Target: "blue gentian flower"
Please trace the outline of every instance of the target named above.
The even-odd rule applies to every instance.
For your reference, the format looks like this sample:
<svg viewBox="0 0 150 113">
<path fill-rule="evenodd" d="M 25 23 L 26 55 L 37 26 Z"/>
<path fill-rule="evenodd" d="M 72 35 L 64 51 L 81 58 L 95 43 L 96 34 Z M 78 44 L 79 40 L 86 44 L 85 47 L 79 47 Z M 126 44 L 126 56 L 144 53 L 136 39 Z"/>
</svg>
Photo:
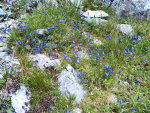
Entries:
<svg viewBox="0 0 150 113">
<path fill-rule="evenodd" d="M 80 80 L 83 82 L 85 82 L 85 79 L 83 78 Z"/>
<path fill-rule="evenodd" d="M 138 40 L 138 36 L 134 36 L 133 35 L 132 40 Z"/>
<path fill-rule="evenodd" d="M 136 78 L 135 82 L 138 83 L 140 82 L 140 79 L 138 78 Z"/>
<path fill-rule="evenodd" d="M 52 26 L 52 29 L 55 29 L 55 26 Z"/>
<path fill-rule="evenodd" d="M 120 105 L 123 105 L 124 104 L 123 100 L 120 100 Z"/>
<path fill-rule="evenodd" d="M 34 68 L 37 69 L 37 66 L 35 65 L 34 64 Z"/>
<path fill-rule="evenodd" d="M 79 34 L 80 37 L 82 37 L 82 34 Z"/>
<path fill-rule="evenodd" d="M 25 32 L 26 30 L 27 29 L 23 29 L 19 32 Z"/>
<path fill-rule="evenodd" d="M 148 60 L 144 60 L 144 62 L 148 63 Z"/>
<path fill-rule="evenodd" d="M 114 72 L 112 71 L 110 71 L 110 74 L 114 74 Z"/>
<path fill-rule="evenodd" d="M 104 72 L 104 74 L 107 78 L 109 75 L 109 73 Z"/>
<path fill-rule="evenodd" d="M 36 39 L 34 38 L 33 37 L 32 42 L 36 42 Z"/>
<path fill-rule="evenodd" d="M 66 36 L 69 36 L 69 33 L 66 33 Z"/>
<path fill-rule="evenodd" d="M 30 44 L 26 43 L 24 44 L 27 46 Z"/>
<path fill-rule="evenodd" d="M 84 45 L 81 43 L 78 45 L 82 47 Z"/>
<path fill-rule="evenodd" d="M 105 54 L 104 50 L 102 53 L 103 57 Z"/>
<path fill-rule="evenodd" d="M 32 36 L 32 32 L 31 33 L 30 31 L 29 36 Z"/>
<path fill-rule="evenodd" d="M 72 44 L 75 44 L 75 41 L 72 41 Z"/>
<path fill-rule="evenodd" d="M 79 73 L 77 73 L 76 76 L 79 77 L 82 75 Z"/>
<path fill-rule="evenodd" d="M 21 45 L 22 43 L 22 41 L 17 41 L 17 44 Z"/>
<path fill-rule="evenodd" d="M 119 41 L 121 44 L 123 40 L 121 39 Z"/>
<path fill-rule="evenodd" d="M 76 50 L 73 52 L 76 54 L 79 52 Z"/>
<path fill-rule="evenodd" d="M 68 110 L 66 110 L 66 113 L 70 113 L 70 111 Z"/>
<path fill-rule="evenodd" d="M 1 35 L 0 37 L 0 41 L 3 41 L 3 37 Z"/>
<path fill-rule="evenodd" d="M 53 107 L 49 109 L 54 112 L 56 110 L 53 108 Z"/>
<path fill-rule="evenodd" d="M 47 31 L 50 31 L 50 29 L 51 28 L 47 27 Z"/>
<path fill-rule="evenodd" d="M 38 60 L 36 60 L 35 63 L 38 63 Z"/>
<path fill-rule="evenodd" d="M 136 112 L 136 108 L 132 108 L 132 112 Z"/>
</svg>

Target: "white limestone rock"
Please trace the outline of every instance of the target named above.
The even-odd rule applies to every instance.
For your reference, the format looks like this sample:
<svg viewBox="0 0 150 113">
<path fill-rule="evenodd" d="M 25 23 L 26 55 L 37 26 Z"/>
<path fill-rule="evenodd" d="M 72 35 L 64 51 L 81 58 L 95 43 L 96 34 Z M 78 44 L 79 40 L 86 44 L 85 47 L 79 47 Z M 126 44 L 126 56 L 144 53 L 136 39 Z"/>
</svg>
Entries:
<svg viewBox="0 0 150 113">
<path fill-rule="evenodd" d="M 2 46 L 4 47 L 0 47 L 0 52 L 8 52 L 9 50 L 7 46 Z"/>
<path fill-rule="evenodd" d="M 124 34 L 129 35 L 133 35 L 134 33 L 134 31 L 131 25 L 127 24 L 118 24 L 117 27 L 117 29 L 120 29 L 118 30 Z"/>
<path fill-rule="evenodd" d="M 50 57 L 47 56 L 43 54 L 38 54 L 34 55 L 29 55 L 29 57 L 32 61 L 36 61 L 37 60 L 38 61 L 37 65 L 38 65 L 40 69 L 44 70 L 45 67 L 54 66 L 60 66 L 61 63 L 59 58 L 57 58 L 55 59 L 50 56 Z"/>
<path fill-rule="evenodd" d="M 73 104 L 79 104 L 84 98 L 86 94 L 86 92 L 83 87 L 83 86 L 79 84 L 79 80 L 76 75 L 77 73 L 71 65 L 67 64 L 69 65 L 65 68 L 67 69 L 62 70 L 62 71 L 58 79 L 58 80 L 60 84 L 60 85 L 59 89 L 62 95 L 69 97 L 74 95 L 75 96 L 75 100 L 74 100 Z"/>
<path fill-rule="evenodd" d="M 73 110 L 72 113 L 82 113 L 82 110 L 78 108 L 77 108 Z"/>
<path fill-rule="evenodd" d="M 3 57 L 7 56 L 7 52 L 0 52 L 0 58 L 5 58 Z"/>
<path fill-rule="evenodd" d="M 43 35 L 46 31 L 47 33 L 47 29 L 37 29 L 36 32 L 41 35 Z"/>
<path fill-rule="evenodd" d="M 19 89 L 14 93 L 16 94 L 11 94 L 11 102 L 12 106 L 14 109 L 16 113 L 24 113 L 29 110 L 30 104 L 29 106 L 30 96 L 30 92 L 28 92 L 28 90 L 25 86 L 21 86 L 20 89 Z M 29 94 L 26 93 L 27 91 L 28 93 Z M 25 104 L 28 103 L 27 105 Z M 24 110 L 23 108 L 24 106 Z"/>
<path fill-rule="evenodd" d="M 93 11 L 91 10 L 87 10 L 87 11 L 82 14 L 82 15 L 86 17 L 99 18 L 104 18 L 109 17 L 109 14 L 108 14 L 102 10 Z"/>
</svg>

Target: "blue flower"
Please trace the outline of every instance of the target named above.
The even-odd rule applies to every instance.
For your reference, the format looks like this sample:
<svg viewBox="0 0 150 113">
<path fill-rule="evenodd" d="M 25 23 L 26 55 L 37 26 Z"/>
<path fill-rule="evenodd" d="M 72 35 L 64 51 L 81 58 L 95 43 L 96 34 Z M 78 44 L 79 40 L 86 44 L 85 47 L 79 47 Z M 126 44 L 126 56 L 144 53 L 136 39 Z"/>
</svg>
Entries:
<svg viewBox="0 0 150 113">
<path fill-rule="evenodd" d="M 47 27 L 47 31 L 50 31 L 50 29 L 51 28 Z"/>
<path fill-rule="evenodd" d="M 27 29 L 23 29 L 19 32 L 25 32 L 26 30 Z"/>
<path fill-rule="evenodd" d="M 22 43 L 22 41 L 17 41 L 17 44 L 21 45 Z"/>
<path fill-rule="evenodd" d="M 136 78 L 135 82 L 138 83 L 140 82 L 140 79 L 138 78 Z"/>
<path fill-rule="evenodd" d="M 79 77 L 82 75 L 79 73 L 77 73 L 76 76 Z"/>
<path fill-rule="evenodd" d="M 3 41 L 3 37 L 1 35 L 0 37 L 0 41 Z"/>
<path fill-rule="evenodd" d="M 78 35 L 82 37 L 82 34 L 80 34 Z"/>
<path fill-rule="evenodd" d="M 30 31 L 29 36 L 32 36 L 32 32 L 31 33 Z"/>
<path fill-rule="evenodd" d="M 126 55 L 130 54 L 130 50 L 127 48 L 125 48 L 124 54 Z"/>
<path fill-rule="evenodd" d="M 36 42 L 36 39 L 34 38 L 33 37 L 32 42 Z"/>
<path fill-rule="evenodd" d="M 27 46 L 30 44 L 26 43 L 24 44 Z"/>
<path fill-rule="evenodd" d="M 112 70 L 112 68 L 113 67 L 109 66 L 104 65 L 105 69 L 110 70 Z"/>
<path fill-rule="evenodd" d="M 133 36 L 132 39 L 133 40 L 138 40 L 138 37 L 137 36 Z"/>
<path fill-rule="evenodd" d="M 35 65 L 34 64 L 34 68 L 37 69 L 37 66 Z"/>
<path fill-rule="evenodd" d="M 52 111 L 56 111 L 55 110 L 53 107 L 49 109 Z"/>
<path fill-rule="evenodd" d="M 136 108 L 132 108 L 132 112 L 136 112 Z"/>
<path fill-rule="evenodd" d="M 110 71 L 110 74 L 114 74 L 114 72 L 112 71 Z"/>
<path fill-rule="evenodd" d="M 72 41 L 72 44 L 75 44 L 75 41 Z"/>
<path fill-rule="evenodd" d="M 104 50 L 102 53 L 103 57 L 105 54 Z"/>
<path fill-rule="evenodd" d="M 70 111 L 68 110 L 66 110 L 66 113 L 70 113 Z"/>
<path fill-rule="evenodd" d="M 55 26 L 52 26 L 52 29 L 55 29 Z"/>
<path fill-rule="evenodd" d="M 57 22 L 62 23 L 63 23 L 63 20 L 60 20 Z"/>
<path fill-rule="evenodd" d="M 84 45 L 81 43 L 78 45 L 82 47 Z"/>
<path fill-rule="evenodd" d="M 134 52 L 135 54 L 135 50 L 134 47 L 131 48 L 133 54 Z"/>
<path fill-rule="evenodd" d="M 69 33 L 66 33 L 66 36 L 69 36 Z"/>
<path fill-rule="evenodd" d="M 36 60 L 35 63 L 38 63 L 38 60 Z"/>
<path fill-rule="evenodd" d="M 129 58 L 130 60 L 133 59 L 131 56 Z"/>
<path fill-rule="evenodd" d="M 123 105 L 124 104 L 123 100 L 120 100 L 120 105 Z"/>
<path fill-rule="evenodd" d="M 74 52 L 75 54 L 79 52 L 77 51 L 76 49 Z"/>
<path fill-rule="evenodd" d="M 81 74 L 83 77 L 85 75 L 83 71 Z"/>
<path fill-rule="evenodd" d="M 104 74 L 107 78 L 109 75 L 109 73 L 104 72 Z"/>
<path fill-rule="evenodd" d="M 119 41 L 121 44 L 123 40 L 121 39 Z"/>
<path fill-rule="evenodd" d="M 83 78 L 80 80 L 83 82 L 85 82 L 85 79 Z"/>
<path fill-rule="evenodd" d="M 148 60 L 144 60 L 144 62 L 148 63 Z"/>
</svg>

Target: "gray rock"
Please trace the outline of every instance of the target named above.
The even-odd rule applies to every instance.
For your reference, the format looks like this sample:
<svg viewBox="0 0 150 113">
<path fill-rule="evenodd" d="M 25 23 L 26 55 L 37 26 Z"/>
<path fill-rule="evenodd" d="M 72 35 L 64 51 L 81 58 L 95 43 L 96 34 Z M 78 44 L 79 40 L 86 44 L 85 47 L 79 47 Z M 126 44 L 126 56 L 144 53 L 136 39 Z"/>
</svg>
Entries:
<svg viewBox="0 0 150 113">
<path fill-rule="evenodd" d="M 124 34 L 129 35 L 133 35 L 134 33 L 134 31 L 131 25 L 127 24 L 118 24 L 117 27 L 117 29 L 120 29 L 118 30 Z"/>
<path fill-rule="evenodd" d="M 0 52 L 8 52 L 9 50 L 7 46 L 2 46 L 4 47 L 0 47 Z"/>
<path fill-rule="evenodd" d="M 82 5 L 82 4 L 84 0 L 69 0 L 67 0 L 72 2 L 70 3 L 72 3 L 78 7 L 78 6 Z"/>
<path fill-rule="evenodd" d="M 59 58 L 54 59 L 53 57 L 52 59 L 52 56 L 49 57 L 43 54 L 38 54 L 34 55 L 30 55 L 29 57 L 32 61 L 36 61 L 37 60 L 38 61 L 37 66 L 38 64 L 39 68 L 43 70 L 45 67 L 54 66 L 60 66 L 61 63 Z"/>
<path fill-rule="evenodd" d="M 89 57 L 88 53 L 86 49 L 83 49 L 79 51 L 78 51 L 77 55 L 78 53 L 79 57 L 83 58 L 88 59 Z"/>
<path fill-rule="evenodd" d="M 12 75 L 15 75 L 17 71 L 18 73 L 20 71 L 19 66 L 20 64 L 18 60 L 13 57 L 8 55 L 7 52 L 0 52 L 0 74 L 3 75 L 6 71 L 7 69 L 7 71 L 12 73 Z"/>
<path fill-rule="evenodd" d="M 0 73 L 0 79 L 4 78 L 3 77 L 2 73 L 1 75 Z"/>
<path fill-rule="evenodd" d="M 5 16 L 8 14 L 6 13 L 0 8 L 0 16 L 4 17 Z"/>
<path fill-rule="evenodd" d="M 7 56 L 7 52 L 0 52 L 0 58 L 5 58 L 3 57 Z"/>
<path fill-rule="evenodd" d="M 83 19 L 88 22 L 90 23 L 94 23 L 98 25 L 99 24 L 105 22 L 107 22 L 107 20 L 109 16 L 107 13 L 101 10 L 96 11 L 88 10 L 81 15 L 83 15 Z"/>
<path fill-rule="evenodd" d="M 77 108 L 73 110 L 72 113 L 82 113 L 82 110 L 78 108 Z"/>
<path fill-rule="evenodd" d="M 82 14 L 83 16 L 91 18 L 108 18 L 109 14 L 108 14 L 102 10 L 92 11 L 93 10 L 88 10 Z"/>
<path fill-rule="evenodd" d="M 36 32 L 41 35 L 43 35 L 46 31 L 47 33 L 47 29 L 37 29 Z"/>
<path fill-rule="evenodd" d="M 117 95 L 111 93 L 109 94 L 108 94 L 107 98 L 108 96 L 107 101 L 109 103 L 117 103 L 118 99 Z"/>
<path fill-rule="evenodd" d="M 125 18 L 131 16 L 138 19 L 142 19 L 144 18 L 149 20 L 150 18 L 150 0 L 114 0 L 112 3 L 112 5 L 111 2 L 110 1 L 112 0 L 103 0 L 102 2 L 106 5 L 108 6 L 111 4 L 111 7 L 112 7 L 119 18 Z"/>
<path fill-rule="evenodd" d="M 30 106 L 29 104 L 30 98 L 30 93 L 26 87 L 25 86 L 21 86 L 20 89 L 19 89 L 14 93 L 16 94 L 11 94 L 11 102 L 12 106 L 14 109 L 16 113 L 24 113 L 29 110 Z M 29 94 L 28 96 L 26 93 L 27 91 Z M 24 104 L 27 103 L 28 103 L 28 105 Z"/>
<path fill-rule="evenodd" d="M 0 42 L 0 47 L 6 46 L 5 45 L 1 40 Z"/>
<path fill-rule="evenodd" d="M 89 23 L 93 23 L 97 25 L 101 24 L 102 23 L 107 22 L 107 20 L 99 18 L 85 18 L 84 20 L 88 22 Z"/>
<path fill-rule="evenodd" d="M 59 89 L 62 94 L 63 95 L 68 97 L 73 96 L 75 96 L 75 100 L 74 100 L 73 104 L 79 104 L 84 98 L 86 94 L 86 92 L 83 87 L 83 86 L 79 84 L 79 81 L 76 75 L 77 73 L 74 69 L 74 68 L 69 65 L 65 68 L 67 69 L 62 70 L 62 71 L 58 79 L 58 80 L 60 84 L 60 85 Z"/>
</svg>

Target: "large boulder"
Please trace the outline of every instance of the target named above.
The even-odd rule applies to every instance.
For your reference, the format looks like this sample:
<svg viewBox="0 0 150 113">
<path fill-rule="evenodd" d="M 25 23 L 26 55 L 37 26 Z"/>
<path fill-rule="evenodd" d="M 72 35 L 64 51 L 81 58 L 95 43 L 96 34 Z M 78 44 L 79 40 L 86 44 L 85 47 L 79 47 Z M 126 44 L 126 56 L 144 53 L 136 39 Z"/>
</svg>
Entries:
<svg viewBox="0 0 150 113">
<path fill-rule="evenodd" d="M 130 16 L 131 16 L 138 19 L 145 19 L 149 20 L 150 18 L 150 0 L 101 0 L 103 3 L 104 4 L 107 6 L 111 6 L 115 11 L 115 12 L 119 18 L 124 18 Z M 111 2 L 112 1 L 114 2 Z"/>
<path fill-rule="evenodd" d="M 83 100 L 86 95 L 86 92 L 83 87 L 79 82 L 79 79 L 77 77 L 77 73 L 74 68 L 70 65 L 68 64 L 66 68 L 67 69 L 62 70 L 62 71 L 58 79 L 58 80 L 60 84 L 60 85 L 59 89 L 62 95 L 65 96 L 69 97 L 70 98 L 71 96 L 75 96 L 75 100 L 74 100 L 73 104 L 78 104 Z"/>
<path fill-rule="evenodd" d="M 87 11 L 82 13 L 83 19 L 89 23 L 93 23 L 98 25 L 104 22 L 107 22 L 107 20 L 109 16 L 107 13 L 102 10 L 93 11 L 91 10 L 87 10 Z"/>
</svg>

